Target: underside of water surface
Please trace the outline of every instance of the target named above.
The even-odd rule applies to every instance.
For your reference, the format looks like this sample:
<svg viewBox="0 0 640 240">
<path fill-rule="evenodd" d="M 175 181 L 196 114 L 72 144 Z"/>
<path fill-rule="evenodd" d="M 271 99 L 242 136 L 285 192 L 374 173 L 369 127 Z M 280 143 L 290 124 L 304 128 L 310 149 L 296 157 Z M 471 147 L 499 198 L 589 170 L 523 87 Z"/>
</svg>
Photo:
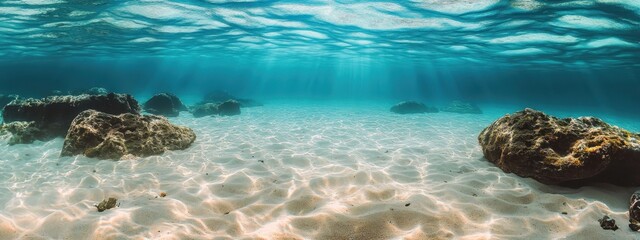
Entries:
<svg viewBox="0 0 640 240">
<path fill-rule="evenodd" d="M 629 200 L 635 186 L 597 181 L 572 186 L 544 183 L 508 170 L 486 157 L 478 137 L 482 131 L 500 118 L 529 107 L 559 118 L 593 116 L 621 131 L 627 148 L 639 153 L 640 104 L 640 1 L 628 0 L 475 0 L 340 1 L 336 0 L 285 1 L 267 0 L 143 0 L 139 1 L 7 0 L 0 2 L 0 96 L 4 118 L 0 138 L 0 239 L 489 239 L 640 239 L 640 234 L 627 228 Z M 34 122 L 39 128 L 63 118 L 74 119 L 85 105 L 73 103 L 62 110 L 26 110 L 26 102 L 70 99 L 111 94 L 130 94 L 142 108 L 125 122 L 117 134 L 100 124 L 87 132 L 105 132 L 126 156 L 85 149 L 65 155 L 80 120 L 60 125 L 62 134 L 17 141 L 8 126 L 14 122 Z M 186 147 L 150 146 L 151 151 L 140 154 L 127 142 L 137 123 L 147 121 L 138 114 L 165 115 L 167 125 L 184 127 L 196 136 Z M 172 93 L 185 105 L 167 115 L 147 105 L 159 93 Z M 410 100 L 425 107 L 418 114 L 399 114 L 392 106 Z M 603 229 L 598 219 L 611 216 L 620 228 L 615 231 Z M 239 112 L 224 114 L 223 101 L 232 99 Z M 113 197 L 118 203 L 108 210 L 95 207 Z M 168 129 L 164 127 L 139 135 L 146 137 Z M 586 132 L 601 131 L 603 127 L 591 127 Z M 15 116 L 32 111 L 31 118 Z"/>
</svg>

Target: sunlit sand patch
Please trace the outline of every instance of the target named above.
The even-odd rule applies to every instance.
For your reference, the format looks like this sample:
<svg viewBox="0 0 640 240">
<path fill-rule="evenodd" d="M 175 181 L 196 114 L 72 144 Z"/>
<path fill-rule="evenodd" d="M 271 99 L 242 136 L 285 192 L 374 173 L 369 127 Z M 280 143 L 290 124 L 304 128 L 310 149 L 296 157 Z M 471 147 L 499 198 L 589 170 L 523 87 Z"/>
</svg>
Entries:
<svg viewBox="0 0 640 240">
<path fill-rule="evenodd" d="M 302 105 L 273 104 L 262 108 L 243 109 L 242 115 L 230 117 L 193 118 L 189 115 L 170 119 L 175 123 L 192 127 L 198 135 L 197 141 L 187 151 L 171 151 L 163 155 L 122 161 L 95 160 L 79 156 L 58 158 L 63 139 L 14 146 L 0 145 L 4 157 L 0 161 L 5 166 L 0 172 L 0 234 L 4 238 L 149 238 L 172 239 L 192 238 L 321 239 L 451 239 L 489 239 L 587 237 L 629 237 L 625 231 L 605 232 L 598 228 L 596 219 L 605 214 L 625 220 L 627 189 L 609 186 L 572 189 L 546 185 L 505 173 L 483 159 L 476 141 L 477 133 L 503 112 L 490 111 L 480 116 L 440 113 L 411 116 L 400 116 L 389 113 L 386 105 L 372 105 L 365 108 L 344 106 L 331 108 Z M 98 213 L 94 204 L 110 197 L 116 197 L 121 205 Z"/>
</svg>

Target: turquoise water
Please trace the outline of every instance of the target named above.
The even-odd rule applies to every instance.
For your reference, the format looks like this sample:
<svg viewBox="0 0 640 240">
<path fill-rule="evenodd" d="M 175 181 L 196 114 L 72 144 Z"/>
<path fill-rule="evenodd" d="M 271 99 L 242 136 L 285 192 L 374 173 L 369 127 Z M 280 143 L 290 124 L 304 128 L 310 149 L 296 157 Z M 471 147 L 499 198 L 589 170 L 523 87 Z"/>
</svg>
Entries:
<svg viewBox="0 0 640 240">
<path fill-rule="evenodd" d="M 341 1 L 205 0 L 80 1 L 76 0 L 6 0 L 0 2 L 0 94 L 39 98 L 55 94 L 77 93 L 93 87 L 102 87 L 111 92 L 131 94 L 142 104 L 158 92 L 173 92 L 190 108 L 210 92 L 225 91 L 237 97 L 256 100 L 265 106 L 242 108 L 241 115 L 196 118 L 186 111 L 168 121 L 193 129 L 198 138 L 189 148 L 159 155 L 118 161 L 103 161 L 80 156 L 60 157 L 64 137 L 27 144 L 9 145 L 9 135 L 0 136 L 0 239 L 521 239 L 633 239 L 639 236 L 626 228 L 628 197 L 636 189 L 603 184 L 574 188 L 547 185 L 504 172 L 484 159 L 476 138 L 481 130 L 503 115 L 531 107 L 559 117 L 596 116 L 611 124 L 640 133 L 640 1 L 632 0 L 476 0 Z M 388 112 L 393 104 L 412 99 L 440 109 L 456 99 L 478 105 L 484 114 L 438 113 L 399 115 Z M 621 231 L 603 231 L 596 220 L 606 214 L 617 220 Z M 118 197 L 121 206 L 99 213 L 93 205 L 109 197 Z"/>
<path fill-rule="evenodd" d="M 12 0 L 0 4 L 0 92 L 36 96 L 47 95 L 52 89 L 69 90 L 101 86 L 113 91 L 149 96 L 160 91 L 171 91 L 185 98 L 199 99 L 202 94 L 216 90 L 226 90 L 236 95 L 266 99 L 339 99 L 394 100 L 417 99 L 436 103 L 459 99 L 480 103 L 508 105 L 528 105 L 539 108 L 556 107 L 638 116 L 639 112 L 633 103 L 639 102 L 640 6 L 635 0 L 570 1 L 511 0 L 454 1 L 436 0 L 395 2 L 389 1 L 142 1 L 136 2 L 112 1 Z"/>
</svg>

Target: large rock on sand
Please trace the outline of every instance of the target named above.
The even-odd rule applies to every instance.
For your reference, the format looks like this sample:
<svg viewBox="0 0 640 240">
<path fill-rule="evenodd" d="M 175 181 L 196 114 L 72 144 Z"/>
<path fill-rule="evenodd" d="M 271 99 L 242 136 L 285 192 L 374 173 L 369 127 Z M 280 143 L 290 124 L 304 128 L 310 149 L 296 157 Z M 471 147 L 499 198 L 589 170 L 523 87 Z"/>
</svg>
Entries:
<svg viewBox="0 0 640 240">
<path fill-rule="evenodd" d="M 523 177 L 531 177 L 541 182 L 551 184 L 592 181 L 610 182 L 615 184 L 636 186 L 640 185 L 640 136 L 610 125 L 597 118 L 589 117 L 559 119 L 531 109 L 526 109 L 511 115 L 507 115 L 499 119 L 481 132 L 479 139 L 485 157 L 506 172 L 511 172 Z"/>
<path fill-rule="evenodd" d="M 148 156 L 161 154 L 168 150 L 180 150 L 188 148 L 195 140 L 196 136 L 192 130 L 186 127 L 172 125 L 166 118 L 159 116 L 130 114 L 112 115 L 92 110 L 88 110 L 79 114 L 74 120 L 65 138 L 61 156 L 71 156 L 81 154 L 98 159 L 120 159 L 129 156 Z"/>
<path fill-rule="evenodd" d="M 35 122 L 36 127 L 54 130 L 53 135 L 64 136 L 72 121 L 80 112 L 91 109 L 111 114 L 132 113 L 139 114 L 140 108 L 137 101 L 131 95 L 110 93 L 105 95 L 90 95 L 68 96 L 53 96 L 41 99 L 35 99 L 17 100 L 6 105 L 2 114 L 5 124 L 16 121 Z"/>
<path fill-rule="evenodd" d="M 451 101 L 453 102 L 449 103 L 446 107 L 439 109 L 444 112 L 449 112 L 467 114 L 482 114 L 482 112 L 480 108 L 476 105 L 471 103 L 459 101 Z"/>
<path fill-rule="evenodd" d="M 170 93 L 160 93 L 155 95 L 146 102 L 143 105 L 144 110 L 152 114 L 161 115 L 171 117 L 177 117 L 180 111 L 186 111 L 187 109 L 180 99 L 175 95 Z"/>
<path fill-rule="evenodd" d="M 228 100 L 219 104 L 213 103 L 208 103 L 200 105 L 194 106 L 192 112 L 195 117 L 202 117 L 212 115 L 219 115 L 228 116 L 237 115 L 241 113 L 240 107 L 240 103 L 235 100 Z"/>
<path fill-rule="evenodd" d="M 414 101 L 405 101 L 397 104 L 391 107 L 390 111 L 399 114 L 406 114 L 425 113 L 429 113 L 438 112 L 438 109 L 434 107 L 429 107 L 422 103 Z"/>
</svg>

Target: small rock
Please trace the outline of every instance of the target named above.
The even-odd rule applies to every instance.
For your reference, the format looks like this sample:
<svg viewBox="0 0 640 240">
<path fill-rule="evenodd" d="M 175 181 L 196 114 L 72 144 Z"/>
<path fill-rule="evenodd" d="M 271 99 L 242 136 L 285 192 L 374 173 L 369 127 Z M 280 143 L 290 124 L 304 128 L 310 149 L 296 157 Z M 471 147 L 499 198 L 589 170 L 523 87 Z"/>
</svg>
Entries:
<svg viewBox="0 0 640 240">
<path fill-rule="evenodd" d="M 599 221 L 601 227 L 606 230 L 612 230 L 614 231 L 618 229 L 618 227 L 616 224 L 614 219 L 612 219 L 606 215 L 602 217 L 604 218 L 598 220 L 598 223 Z"/>
<path fill-rule="evenodd" d="M 411 205 L 411 203 L 407 203 L 406 205 L 405 203 L 405 207 L 407 207 Z"/>
<path fill-rule="evenodd" d="M 110 209 L 116 207 L 117 203 L 117 199 L 115 198 L 109 198 L 108 200 L 106 199 L 104 200 L 100 203 L 94 206 L 96 206 L 98 210 L 98 212 L 102 212 L 108 209 Z"/>
<path fill-rule="evenodd" d="M 166 197 L 167 196 L 166 192 L 161 192 L 159 196 L 162 197 Z"/>
</svg>

